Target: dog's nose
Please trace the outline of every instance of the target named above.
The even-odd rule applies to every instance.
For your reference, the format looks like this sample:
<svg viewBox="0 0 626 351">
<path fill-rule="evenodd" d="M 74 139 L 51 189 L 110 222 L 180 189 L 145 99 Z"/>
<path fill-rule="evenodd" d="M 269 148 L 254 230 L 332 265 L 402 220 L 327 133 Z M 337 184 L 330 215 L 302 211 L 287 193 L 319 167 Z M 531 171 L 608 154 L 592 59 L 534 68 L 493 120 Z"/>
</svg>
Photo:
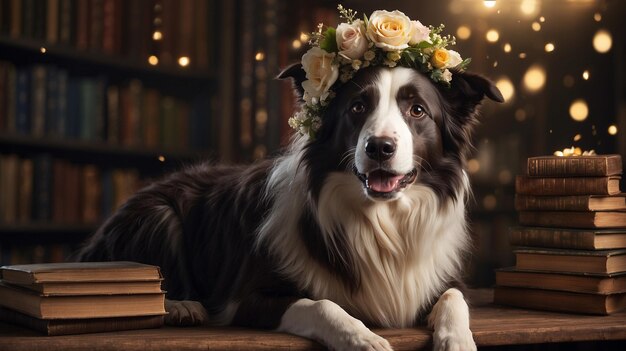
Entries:
<svg viewBox="0 0 626 351">
<path fill-rule="evenodd" d="M 382 161 L 389 160 L 395 154 L 396 148 L 396 143 L 392 138 L 388 137 L 370 137 L 367 141 L 365 146 L 365 150 L 368 157 L 375 160 Z"/>
</svg>

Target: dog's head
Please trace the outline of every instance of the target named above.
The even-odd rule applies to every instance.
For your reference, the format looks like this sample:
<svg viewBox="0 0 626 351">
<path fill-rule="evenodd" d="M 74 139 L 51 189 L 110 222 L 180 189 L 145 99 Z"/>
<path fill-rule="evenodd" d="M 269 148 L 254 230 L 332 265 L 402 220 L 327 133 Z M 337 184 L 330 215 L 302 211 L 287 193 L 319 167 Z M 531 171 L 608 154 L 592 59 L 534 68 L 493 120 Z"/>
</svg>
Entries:
<svg viewBox="0 0 626 351">
<path fill-rule="evenodd" d="M 462 181 L 462 167 L 471 145 L 471 131 L 477 120 L 477 108 L 485 96 L 495 101 L 503 102 L 502 96 L 492 82 L 480 76 L 464 72 L 454 72 L 450 87 L 436 83 L 417 70 L 409 68 L 370 67 L 359 71 L 353 78 L 339 88 L 321 119 L 322 124 L 315 137 L 306 144 L 304 158 L 310 173 L 309 179 L 314 195 L 318 194 L 327 175 L 333 172 L 350 172 L 354 174 L 354 181 L 360 183 L 367 197 L 373 200 L 392 200 L 400 198 L 406 188 L 416 183 L 429 186 L 441 197 L 454 197 Z M 297 93 L 302 98 L 302 82 L 307 78 L 300 64 L 289 67 L 278 78 L 293 78 Z"/>
</svg>

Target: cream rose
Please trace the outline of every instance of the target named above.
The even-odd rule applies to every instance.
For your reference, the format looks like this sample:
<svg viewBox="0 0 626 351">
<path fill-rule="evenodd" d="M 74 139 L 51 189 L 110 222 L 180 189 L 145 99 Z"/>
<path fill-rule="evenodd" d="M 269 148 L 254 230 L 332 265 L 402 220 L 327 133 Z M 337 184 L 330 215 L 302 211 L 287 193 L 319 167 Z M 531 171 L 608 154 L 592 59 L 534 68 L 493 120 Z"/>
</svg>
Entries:
<svg viewBox="0 0 626 351">
<path fill-rule="evenodd" d="M 302 56 L 302 66 L 306 74 L 307 80 L 301 84 L 309 98 L 324 101 L 328 95 L 329 89 L 336 81 L 339 73 L 338 66 L 333 64 L 335 53 L 329 53 L 318 47 L 313 47 Z"/>
<path fill-rule="evenodd" d="M 462 59 L 459 53 L 453 50 L 448 50 L 449 58 L 449 60 L 446 66 L 448 68 L 453 68 L 457 66 L 462 63 Z"/>
<path fill-rule="evenodd" d="M 411 37 L 408 45 L 414 45 L 418 44 L 423 41 L 430 42 L 430 29 L 422 24 L 420 21 L 411 21 Z"/>
<path fill-rule="evenodd" d="M 397 10 L 390 12 L 383 10 L 379 10 L 373 12 L 370 16 L 366 32 L 368 37 L 377 47 L 381 48 L 385 51 L 395 51 L 407 48 L 408 44 L 411 39 L 411 29 L 412 27 L 410 19 L 403 13 Z"/>
<path fill-rule="evenodd" d="M 352 24 L 342 23 L 336 28 L 336 38 L 337 46 L 339 49 L 339 55 L 352 60 L 361 59 L 363 55 L 368 48 L 368 42 L 365 36 L 365 26 L 363 20 L 355 20 Z"/>
</svg>

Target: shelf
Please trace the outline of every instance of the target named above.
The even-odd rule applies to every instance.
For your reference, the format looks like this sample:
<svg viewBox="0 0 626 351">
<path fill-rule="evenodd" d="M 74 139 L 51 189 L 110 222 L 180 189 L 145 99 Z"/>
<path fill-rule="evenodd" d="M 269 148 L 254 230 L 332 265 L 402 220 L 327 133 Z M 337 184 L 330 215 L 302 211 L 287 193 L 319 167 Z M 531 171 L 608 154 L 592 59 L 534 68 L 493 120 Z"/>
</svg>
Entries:
<svg viewBox="0 0 626 351">
<path fill-rule="evenodd" d="M 15 152 L 19 153 L 30 152 L 43 152 L 55 154 L 64 154 L 68 153 L 101 161 L 108 159 L 121 161 L 125 160 L 129 161 L 152 162 L 159 163 L 168 162 L 169 158 L 181 161 L 193 161 L 211 158 L 211 153 L 204 150 L 189 151 L 175 150 L 167 150 L 149 149 L 140 147 L 109 144 L 105 142 L 63 139 L 56 137 L 43 137 L 39 138 L 25 135 L 0 133 L 0 145 L 8 152 Z"/>
<path fill-rule="evenodd" d="M 15 39 L 2 35 L 0 38 L 0 57 L 14 57 L 21 53 L 30 61 L 37 62 L 50 62 L 61 63 L 65 65 L 69 63 L 84 66 L 89 66 L 106 67 L 124 73 L 128 73 L 143 76 L 152 76 L 157 75 L 167 78 L 183 79 L 191 81 L 213 81 L 215 76 L 208 71 L 189 68 L 185 68 L 173 66 L 168 67 L 152 66 L 139 62 L 132 58 L 126 58 L 109 55 L 101 52 L 91 51 L 82 51 L 68 46 L 54 45 L 50 45 L 42 41 L 25 38 Z M 41 53 L 42 46 L 46 50 L 45 54 Z"/>
</svg>

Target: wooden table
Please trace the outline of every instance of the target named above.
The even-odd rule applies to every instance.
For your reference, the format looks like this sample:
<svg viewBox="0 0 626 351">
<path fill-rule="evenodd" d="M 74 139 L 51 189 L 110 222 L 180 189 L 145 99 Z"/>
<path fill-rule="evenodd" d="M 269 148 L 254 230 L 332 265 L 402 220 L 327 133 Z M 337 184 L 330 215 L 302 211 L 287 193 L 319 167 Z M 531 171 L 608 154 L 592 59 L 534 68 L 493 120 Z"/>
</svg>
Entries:
<svg viewBox="0 0 626 351">
<path fill-rule="evenodd" d="M 45 337 L 26 329 L 6 324 L 0 324 L 0 351 L 26 350 L 31 351 L 44 350 L 48 351 L 61 350 L 65 351 L 80 350 L 242 350 L 246 349 L 269 350 L 299 350 L 322 349 L 317 343 L 303 338 L 279 333 L 235 328 L 210 328 L 204 327 L 182 328 L 166 327 L 159 329 L 65 336 Z M 473 301 L 471 326 L 475 340 L 479 347 L 590 341 L 626 340 L 626 312 L 607 316 L 592 316 L 554 313 L 508 308 L 491 304 L 491 291 L 487 290 L 471 291 L 470 297 Z M 375 332 L 389 340 L 395 350 L 409 350 L 430 349 L 431 333 L 427 328 L 419 327 L 408 329 L 375 329 Z"/>
</svg>

